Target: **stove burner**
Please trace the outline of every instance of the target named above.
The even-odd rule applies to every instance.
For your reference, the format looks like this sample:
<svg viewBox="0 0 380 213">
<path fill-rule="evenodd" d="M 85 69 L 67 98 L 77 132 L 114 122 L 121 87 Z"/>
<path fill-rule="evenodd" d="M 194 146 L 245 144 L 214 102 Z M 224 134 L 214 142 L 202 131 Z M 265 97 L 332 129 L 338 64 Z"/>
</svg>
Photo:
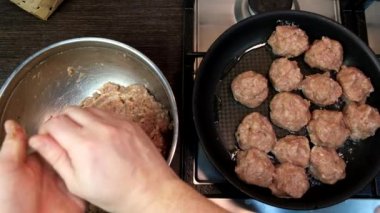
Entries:
<svg viewBox="0 0 380 213">
<path fill-rule="evenodd" d="M 269 11 L 282 10 L 287 10 L 291 9 L 300 10 L 300 7 L 298 1 L 300 0 L 236 0 L 235 2 L 234 9 L 235 17 L 236 21 L 239 21 L 249 17 L 256 14 Z"/>
<path fill-rule="evenodd" d="M 293 2 L 293 0 L 248 0 L 248 3 L 250 7 L 254 13 L 261 13 L 270 11 L 281 10 L 290 10 L 292 6 Z"/>
</svg>

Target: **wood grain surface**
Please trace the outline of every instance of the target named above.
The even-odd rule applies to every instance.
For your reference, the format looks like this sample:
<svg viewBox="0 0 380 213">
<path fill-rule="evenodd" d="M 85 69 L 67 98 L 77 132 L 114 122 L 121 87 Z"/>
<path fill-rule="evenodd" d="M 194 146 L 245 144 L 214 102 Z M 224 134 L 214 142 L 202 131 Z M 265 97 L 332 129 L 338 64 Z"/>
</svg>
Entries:
<svg viewBox="0 0 380 213">
<path fill-rule="evenodd" d="M 157 0 L 153 1 L 143 0 L 128 0 L 124 1 L 116 0 L 105 1 L 101 0 L 65 0 L 47 22 L 40 20 L 24 11 L 7 0 L 0 0 L 0 85 L 22 61 L 35 52 L 53 43 L 66 39 L 87 36 L 103 37 L 117 40 L 127 44 L 141 51 L 157 64 L 169 81 L 178 99 L 180 89 L 182 34 L 182 24 L 183 12 L 181 0 Z"/>
<path fill-rule="evenodd" d="M 117 40 L 136 48 L 150 58 L 162 71 L 171 85 L 179 105 L 181 99 L 182 37 L 183 1 L 179 0 L 157 0 L 153 1 L 145 0 L 111 0 L 107 1 L 101 0 L 65 0 L 47 21 L 40 20 L 24 11 L 7 0 L 0 0 L 0 86 L 4 83 L 6 79 L 20 63 L 35 52 L 51 44 L 65 39 L 88 36 L 103 37 Z M 172 165 L 175 171 L 179 169 L 178 157 Z M 86 212 L 103 212 L 91 206 Z"/>
</svg>

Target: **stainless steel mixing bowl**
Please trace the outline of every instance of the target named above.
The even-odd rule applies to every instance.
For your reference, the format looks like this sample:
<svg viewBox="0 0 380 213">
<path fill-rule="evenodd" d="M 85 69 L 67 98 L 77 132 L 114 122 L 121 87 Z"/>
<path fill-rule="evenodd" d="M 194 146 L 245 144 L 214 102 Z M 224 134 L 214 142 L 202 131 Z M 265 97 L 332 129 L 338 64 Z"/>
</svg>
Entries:
<svg viewBox="0 0 380 213">
<path fill-rule="evenodd" d="M 101 38 L 86 37 L 67 40 L 49 46 L 41 50 L 30 57 L 20 65 L 16 69 L 3 85 L 0 92 L 1 125 L 7 119 L 13 119 L 19 121 L 26 129 L 27 133 L 31 135 L 35 133 L 42 122 L 46 121 L 50 116 L 56 114 L 64 107 L 68 105 L 78 105 L 86 97 L 90 96 L 105 83 L 110 81 L 125 86 L 135 83 L 143 83 L 159 102 L 169 109 L 173 124 L 173 131 L 171 144 L 167 159 L 168 164 L 171 163 L 176 147 L 178 136 L 178 116 L 176 102 L 171 87 L 160 70 L 153 62 L 140 52 L 133 48 L 117 41 Z M 1 127 L 0 137 L 4 138 L 4 132 Z"/>
</svg>

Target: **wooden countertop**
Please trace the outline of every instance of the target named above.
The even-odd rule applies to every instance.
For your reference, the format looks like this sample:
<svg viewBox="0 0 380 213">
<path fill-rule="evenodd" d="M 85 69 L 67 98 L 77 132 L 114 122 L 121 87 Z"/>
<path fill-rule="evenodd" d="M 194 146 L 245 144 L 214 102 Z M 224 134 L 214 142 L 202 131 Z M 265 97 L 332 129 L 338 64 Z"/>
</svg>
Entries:
<svg viewBox="0 0 380 213">
<path fill-rule="evenodd" d="M 153 1 L 145 0 L 112 1 L 96 0 L 65 0 L 47 21 L 42 21 L 19 8 L 8 0 L 2 0 L 0 4 L 0 87 L 6 79 L 19 64 L 35 52 L 49 45 L 65 39 L 89 36 L 110 38 L 127 44 L 139 50 L 153 61 L 162 71 L 170 83 L 176 97 L 178 108 L 180 109 L 181 101 L 182 50 L 183 0 L 157 0 Z M 178 145 L 176 153 L 171 166 L 179 174 L 180 166 Z"/>
<path fill-rule="evenodd" d="M 102 37 L 118 40 L 131 46 L 142 52 L 158 65 L 170 83 L 178 100 L 181 90 L 182 36 L 183 0 L 157 0 L 153 1 L 143 0 L 114 1 L 92 0 L 65 0 L 47 21 L 40 20 L 19 8 L 8 0 L 0 1 L 0 86 L 5 80 L 20 63 L 35 52 L 53 43 L 70 38 L 89 36 Z"/>
</svg>

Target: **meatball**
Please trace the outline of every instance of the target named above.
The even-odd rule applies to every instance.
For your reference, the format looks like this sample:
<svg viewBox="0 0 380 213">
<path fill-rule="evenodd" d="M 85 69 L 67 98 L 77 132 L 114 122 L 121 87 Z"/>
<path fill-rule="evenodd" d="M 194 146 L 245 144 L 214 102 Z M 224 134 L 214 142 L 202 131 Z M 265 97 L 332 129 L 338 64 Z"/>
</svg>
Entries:
<svg viewBox="0 0 380 213">
<path fill-rule="evenodd" d="M 346 140 L 350 134 L 350 130 L 346 126 L 343 117 L 343 113 L 339 111 L 323 110 L 315 110 L 312 114 L 312 118 L 307 127 L 309 134 L 311 142 L 316 145 L 332 148 L 337 148 L 341 146 Z"/>
<path fill-rule="evenodd" d="M 310 149 L 309 142 L 307 138 L 303 136 L 302 136 L 289 135 L 285 137 L 280 139 L 276 144 L 273 149 L 272 152 L 278 160 L 282 163 L 287 163 L 285 162 L 291 163 L 297 166 L 303 167 L 307 167 L 309 163 L 310 155 Z"/>
<path fill-rule="evenodd" d="M 259 150 L 253 148 L 246 151 L 239 151 L 237 154 L 237 164 L 235 168 L 236 173 L 240 179 L 249 184 L 257 185 L 263 187 L 268 187 L 272 182 L 273 175 L 275 169 L 272 163 L 267 154 Z"/>
<path fill-rule="evenodd" d="M 274 145 L 276 141 L 276 137 L 275 133 L 271 124 L 266 117 L 257 112 L 253 112 L 245 117 L 239 126 L 235 135 L 238 142 L 239 146 L 242 150 L 247 150 L 251 148 L 255 148 L 267 153 L 271 150 Z"/>
<path fill-rule="evenodd" d="M 273 53 L 277 55 L 284 56 L 288 58 L 295 57 L 300 55 L 308 49 L 309 47 L 308 37 L 304 31 L 296 26 L 292 25 L 284 25 L 282 26 L 276 26 L 276 30 L 273 32 L 268 40 L 268 43 L 272 48 Z"/>
<path fill-rule="evenodd" d="M 262 75 L 258 73 L 251 71 L 247 71 L 240 74 L 232 81 L 231 87 L 234 99 L 247 107 L 254 108 L 258 106 L 267 98 L 268 94 L 268 83 L 266 78 Z"/>
<path fill-rule="evenodd" d="M 380 126 L 380 116 L 378 110 L 366 104 L 362 104 L 350 103 L 345 107 L 343 112 L 344 114 L 344 119 L 346 124 L 351 131 L 350 139 L 357 140 L 365 139 L 369 137 L 374 135 L 376 131 Z"/>
<path fill-rule="evenodd" d="M 278 126 L 282 128 L 286 129 L 290 131 L 298 131 L 308 123 L 310 119 L 311 115 L 309 109 L 310 103 L 306 100 L 295 94 L 287 92 L 282 92 L 275 95 L 272 100 L 270 104 L 270 116 L 273 123 Z"/>
<path fill-rule="evenodd" d="M 333 149 L 325 148 L 318 146 L 314 146 L 311 151 L 310 164 L 310 171 L 313 176 L 314 177 L 324 183 L 329 184 L 335 184 L 337 181 L 345 178 L 345 169 L 346 165 L 343 159 L 338 156 L 337 152 Z"/>
<path fill-rule="evenodd" d="M 325 106 L 330 105 L 336 103 L 342 94 L 342 89 L 339 84 L 339 83 L 334 80 L 330 77 L 328 73 L 323 74 L 317 74 L 311 75 L 306 77 L 306 79 L 302 81 L 301 88 L 302 91 L 305 96 L 314 103 L 320 106 Z"/>
<path fill-rule="evenodd" d="M 281 197 L 301 198 L 306 192 L 310 187 L 306 173 L 304 168 L 296 166 L 292 164 L 288 163 L 284 163 L 275 168 L 275 173 L 273 179 L 273 183 L 269 187 L 274 195 Z"/>
<path fill-rule="evenodd" d="M 341 45 L 338 41 L 331 39 L 327 37 L 322 37 L 323 39 L 314 41 L 309 50 L 305 52 L 304 60 L 310 67 L 314 68 L 318 68 L 325 71 L 336 70 L 334 71 L 339 71 L 341 65 L 343 61 L 343 49 Z"/>
<path fill-rule="evenodd" d="M 274 60 L 272 64 L 269 71 L 269 76 L 274 88 L 279 92 L 284 91 L 290 91 L 298 88 L 303 78 L 303 76 L 298 66 L 296 61 L 291 61 L 286 58 L 281 58 Z"/>
<path fill-rule="evenodd" d="M 337 79 L 338 81 L 341 85 L 343 89 L 343 93 L 345 98 L 350 101 L 359 102 L 360 102 L 364 103 L 369 94 L 374 91 L 374 89 L 369 78 L 368 78 L 358 69 L 354 67 L 350 67 L 342 66 L 342 68 L 338 74 L 337 75 Z"/>
</svg>

